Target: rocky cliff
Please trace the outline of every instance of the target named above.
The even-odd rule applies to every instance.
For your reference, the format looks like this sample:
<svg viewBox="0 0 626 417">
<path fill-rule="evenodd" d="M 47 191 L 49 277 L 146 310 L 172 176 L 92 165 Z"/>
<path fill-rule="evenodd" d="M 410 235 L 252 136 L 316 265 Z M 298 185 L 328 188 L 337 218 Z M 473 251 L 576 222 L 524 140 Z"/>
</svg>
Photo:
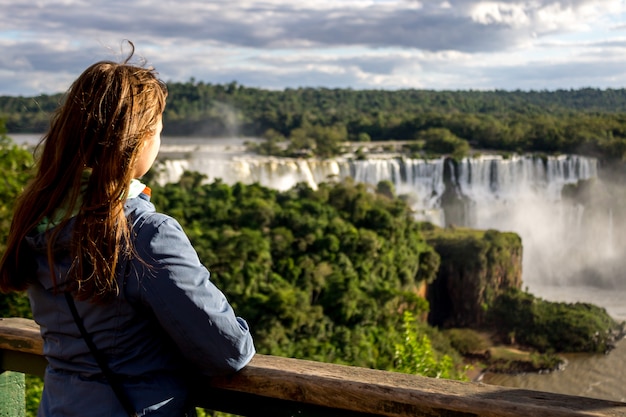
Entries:
<svg viewBox="0 0 626 417">
<path fill-rule="evenodd" d="M 431 325 L 447 328 L 456 327 L 480 328 L 485 322 L 486 313 L 496 297 L 509 288 L 522 288 L 522 242 L 518 234 L 491 230 L 486 231 L 455 228 L 433 228 L 425 232 L 427 240 L 441 257 L 441 263 L 435 281 L 429 284 L 426 295 L 431 307 L 428 320 Z"/>
</svg>

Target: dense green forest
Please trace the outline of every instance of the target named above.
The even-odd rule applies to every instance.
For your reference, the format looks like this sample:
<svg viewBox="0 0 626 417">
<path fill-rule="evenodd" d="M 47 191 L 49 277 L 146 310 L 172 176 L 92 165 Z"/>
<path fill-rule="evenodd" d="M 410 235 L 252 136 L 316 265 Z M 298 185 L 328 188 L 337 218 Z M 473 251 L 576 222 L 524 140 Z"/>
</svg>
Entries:
<svg viewBox="0 0 626 417">
<path fill-rule="evenodd" d="M 428 310 L 428 303 L 417 294 L 421 285 L 433 280 L 439 261 L 438 256 L 422 237 L 419 223 L 413 221 L 408 205 L 398 199 L 371 192 L 365 185 L 352 183 L 324 184 L 315 191 L 303 185 L 284 192 L 269 189 L 256 184 L 231 186 L 218 181 L 208 184 L 202 184 L 203 176 L 188 172 L 179 183 L 153 188 L 153 203 L 181 221 L 205 265 L 210 265 L 215 283 L 226 291 L 236 310 L 249 320 L 259 351 L 268 354 L 309 359 L 383 369 L 394 369 L 398 364 L 397 347 L 404 344 L 404 312 L 420 319 Z M 421 329 L 420 336 L 434 337 L 434 331 L 421 319 L 412 323 Z M 435 348 L 449 354 L 452 350 L 439 342 Z"/>
<path fill-rule="evenodd" d="M 429 304 L 423 296 L 424 287 L 436 279 L 442 260 L 439 253 L 425 239 L 427 229 L 432 240 L 433 226 L 415 221 L 407 203 L 396 195 L 390 182 L 382 182 L 375 187 L 349 181 L 323 183 L 315 191 L 302 183 L 287 191 L 277 191 L 255 184 L 206 183 L 200 174 L 187 171 L 177 183 L 160 186 L 151 182 L 151 172 L 144 179 L 153 188 L 153 202 L 159 210 L 177 218 L 188 234 L 202 261 L 212 271 L 212 278 L 225 293 L 238 313 L 249 321 L 259 353 L 346 364 L 447 378 L 467 379 L 462 355 L 485 348 L 472 330 L 439 329 L 427 324 Z M 518 291 L 485 306 L 505 336 L 514 334 L 530 348 L 540 352 L 605 350 L 608 331 L 616 326 L 604 311 L 583 305 L 574 306 L 536 301 L 532 295 Z M 8 138 L 0 120 L 0 251 L 5 242 L 15 199 L 30 176 L 33 159 L 29 150 L 16 145 Z M 30 316 L 29 305 L 25 294 L 0 294 L 0 316 Z M 40 381 L 29 378 L 29 415 L 34 415 L 41 386 Z M 476 234 L 493 240 L 496 231 Z M 553 357 L 548 357 L 538 367 L 556 363 Z M 542 324 L 530 328 L 528 322 Z"/>
<path fill-rule="evenodd" d="M 288 89 L 277 91 L 245 87 L 234 82 L 226 85 L 197 82 L 193 79 L 184 83 L 168 83 L 170 93 L 164 117 L 164 136 L 262 136 L 268 140 L 264 145 L 255 147 L 258 152 L 287 155 L 312 155 L 330 157 L 340 152 L 345 141 L 383 141 L 392 140 L 417 141 L 412 151 L 436 152 L 447 149 L 462 156 L 465 148 L 514 152 L 579 153 L 609 160 L 623 160 L 626 156 L 626 89 L 606 90 L 592 89 L 545 91 L 499 91 L 365 90 L 314 88 Z M 45 131 L 51 114 L 62 98 L 61 94 L 32 97 L 0 96 L 0 118 L 4 119 L 9 133 Z M 284 141 L 287 146 L 277 146 Z"/>
</svg>

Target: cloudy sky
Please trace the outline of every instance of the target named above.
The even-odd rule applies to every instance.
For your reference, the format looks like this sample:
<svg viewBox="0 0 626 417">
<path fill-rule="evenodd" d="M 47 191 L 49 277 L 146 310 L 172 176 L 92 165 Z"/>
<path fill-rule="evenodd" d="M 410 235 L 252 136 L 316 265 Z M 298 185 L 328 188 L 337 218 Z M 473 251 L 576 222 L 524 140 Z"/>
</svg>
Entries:
<svg viewBox="0 0 626 417">
<path fill-rule="evenodd" d="M 444 90 L 493 89 L 550 90 L 588 87 L 603 88 L 626 88 L 626 0 L 446 0 L 88 0 L 0 0 L 0 95 L 30 95 L 64 91 L 75 77 L 89 64 L 102 59 L 119 60 L 123 53 L 123 39 L 130 39 L 135 43 L 138 54 L 156 68 L 165 81 L 187 81 L 191 78 L 210 83 L 226 83 L 234 81 L 246 86 L 276 89 L 291 87 L 367 88 L 386 89 L 412 88 Z"/>
</svg>

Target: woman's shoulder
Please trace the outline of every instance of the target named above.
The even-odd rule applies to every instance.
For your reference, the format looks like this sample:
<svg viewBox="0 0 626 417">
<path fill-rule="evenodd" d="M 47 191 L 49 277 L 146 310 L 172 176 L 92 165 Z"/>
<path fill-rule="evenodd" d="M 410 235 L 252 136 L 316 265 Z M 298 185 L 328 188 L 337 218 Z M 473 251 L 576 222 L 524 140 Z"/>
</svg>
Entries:
<svg viewBox="0 0 626 417">
<path fill-rule="evenodd" d="M 137 198 L 128 199 L 125 205 L 125 209 L 127 218 L 130 223 L 132 228 L 137 233 L 153 235 L 158 229 L 164 227 L 168 228 L 172 227 L 181 231 L 182 228 L 177 220 L 167 214 L 156 211 L 155 207 L 149 200 L 137 197 Z"/>
<path fill-rule="evenodd" d="M 172 222 L 177 225 L 177 221 L 170 216 L 161 212 L 157 212 L 153 204 L 149 200 L 138 197 L 136 198 L 127 199 L 125 206 L 125 213 L 128 220 L 131 224 L 133 229 L 139 229 L 145 226 L 157 228 L 164 222 Z"/>
</svg>

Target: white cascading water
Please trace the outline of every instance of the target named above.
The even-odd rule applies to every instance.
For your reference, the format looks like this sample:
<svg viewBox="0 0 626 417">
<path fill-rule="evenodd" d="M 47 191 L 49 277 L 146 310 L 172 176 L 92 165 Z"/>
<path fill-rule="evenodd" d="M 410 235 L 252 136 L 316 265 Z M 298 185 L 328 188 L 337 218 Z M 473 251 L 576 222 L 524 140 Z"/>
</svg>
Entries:
<svg viewBox="0 0 626 417">
<path fill-rule="evenodd" d="M 583 220 L 584 208 L 561 200 L 561 191 L 565 185 L 597 177 L 597 161 L 592 158 L 570 155 L 553 157 L 514 156 L 506 159 L 499 156 L 488 156 L 464 159 L 458 166 L 457 179 L 461 194 L 469 198 L 471 202 L 466 209 L 466 226 L 479 229 L 492 229 L 515 232 L 521 235 L 524 248 L 523 274 L 525 283 L 531 286 L 538 283 L 551 285 L 592 284 L 585 275 L 585 271 L 597 270 L 612 255 L 607 249 L 613 245 L 606 238 L 611 225 L 591 224 Z M 602 285 L 601 281 L 594 284 Z"/>
<path fill-rule="evenodd" d="M 440 224 L 444 222 L 439 206 L 439 201 L 445 189 L 443 178 L 444 159 L 425 160 L 394 157 L 359 160 L 340 158 L 329 160 L 262 157 L 254 155 L 237 155 L 225 158 L 210 154 L 195 153 L 188 159 L 169 158 L 166 148 L 161 154 L 159 162 L 160 174 L 158 178 L 160 183 L 176 182 L 184 171 L 197 171 L 207 176 L 207 181 L 211 182 L 218 178 L 229 184 L 240 182 L 249 184 L 257 182 L 265 186 L 280 190 L 286 190 L 303 181 L 314 189 L 321 183 L 350 177 L 359 182 L 375 185 L 382 180 L 389 180 L 394 184 L 397 194 L 405 194 L 409 195 L 419 218 Z"/>
<path fill-rule="evenodd" d="M 615 285 L 614 269 L 604 267 L 615 262 L 610 250 L 614 244 L 606 239 L 613 233 L 609 215 L 600 223 L 589 224 L 583 219 L 584 208 L 567 204 L 561 200 L 561 191 L 565 185 L 597 177 L 597 163 L 595 159 L 573 155 L 552 157 L 513 156 L 506 158 L 494 155 L 466 158 L 458 165 L 454 175 L 458 191 L 471 202 L 466 208 L 465 222 L 456 226 L 516 232 L 521 236 L 524 247 L 523 282 L 533 291 L 537 286 L 575 284 L 606 286 Z M 352 177 L 357 181 L 375 185 L 384 179 L 394 183 L 397 195 L 405 194 L 416 211 L 416 217 L 441 225 L 445 224 L 440 204 L 445 189 L 444 166 L 448 161 L 443 158 L 427 160 L 406 158 L 395 155 L 374 156 L 363 161 L 344 157 L 327 160 L 265 157 L 248 154 L 241 148 L 228 148 L 226 152 L 195 146 L 186 151 L 164 145 L 159 156 L 160 171 L 159 182 L 175 182 L 185 170 L 196 171 L 206 175 L 209 182 L 219 178 L 227 184 L 257 182 L 272 189 L 285 190 L 302 181 L 314 188 L 321 182 Z"/>
</svg>

